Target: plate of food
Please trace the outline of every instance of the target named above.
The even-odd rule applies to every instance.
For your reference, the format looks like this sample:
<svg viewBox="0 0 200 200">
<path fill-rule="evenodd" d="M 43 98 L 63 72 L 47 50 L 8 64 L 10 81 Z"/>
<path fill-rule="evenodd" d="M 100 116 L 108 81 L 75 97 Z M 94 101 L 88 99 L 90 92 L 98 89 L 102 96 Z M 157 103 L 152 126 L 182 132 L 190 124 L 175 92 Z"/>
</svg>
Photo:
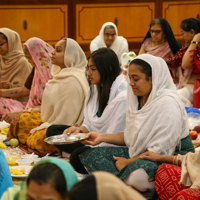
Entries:
<svg viewBox="0 0 200 200">
<path fill-rule="evenodd" d="M 11 176 L 17 178 L 23 178 L 27 177 L 31 170 L 33 166 L 12 166 L 14 167 L 10 167 Z"/>
<path fill-rule="evenodd" d="M 68 134 L 63 134 L 49 137 L 44 139 L 44 141 L 48 143 L 49 144 L 57 145 L 70 144 L 82 141 L 86 139 L 87 139 L 86 134 L 87 133 L 73 133 L 75 134 L 66 135 Z"/>
</svg>

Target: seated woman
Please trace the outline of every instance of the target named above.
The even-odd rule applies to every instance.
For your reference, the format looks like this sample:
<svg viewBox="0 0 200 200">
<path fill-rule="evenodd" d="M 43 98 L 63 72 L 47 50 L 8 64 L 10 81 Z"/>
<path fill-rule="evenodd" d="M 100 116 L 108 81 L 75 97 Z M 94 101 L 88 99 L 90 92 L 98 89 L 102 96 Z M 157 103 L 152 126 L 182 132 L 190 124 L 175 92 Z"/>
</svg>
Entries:
<svg viewBox="0 0 200 200">
<path fill-rule="evenodd" d="M 81 127 L 72 126 L 70 129 L 69 126 L 58 125 L 50 126 L 47 131 L 47 137 L 54 135 L 65 133 L 81 133 L 79 132 L 87 133 L 91 131 L 97 131 L 107 133 L 116 133 L 125 129 L 125 123 L 126 115 L 125 117 L 126 103 L 127 83 L 124 78 L 122 74 L 120 74 L 121 70 L 120 68 L 118 59 L 116 55 L 113 50 L 106 48 L 100 48 L 91 54 L 88 59 L 88 65 L 86 71 L 91 83 L 85 102 L 84 115 L 84 121 Z M 77 153 L 91 147 L 85 147 L 80 143 L 79 145 L 75 144 L 69 145 L 58 145 L 57 147 L 66 152 L 71 153 L 78 147 L 83 146 L 83 148 L 77 149 Z M 75 151 L 72 157 L 76 158 L 76 154 Z M 106 143 L 100 145 L 106 146 Z M 74 165 L 75 169 L 77 167 Z"/>
<path fill-rule="evenodd" d="M 53 51 L 53 47 L 52 47 L 42 40 L 34 37 L 35 38 L 31 38 L 24 43 L 23 48 L 24 53 L 29 62 L 33 67 L 32 71 L 27 78 L 26 82 L 23 86 L 10 89 L 0 89 L 0 97 L 16 98 L 30 96 L 27 104 L 22 103 L 16 100 L 12 99 L 1 98 L 0 105 L 0 114 L 2 114 L 5 116 L 1 119 L 9 123 L 11 123 L 14 117 L 22 113 L 24 109 L 37 109 L 36 107 L 41 105 L 41 101 L 43 93 L 43 91 L 48 80 L 52 78 L 50 71 L 52 66 L 51 61 L 51 52 Z"/>
<path fill-rule="evenodd" d="M 73 186 L 69 193 L 69 196 L 70 200 L 103 200 L 107 199 L 112 200 L 145 200 L 145 198 L 141 196 L 138 192 L 126 185 L 119 179 L 115 176 L 109 173 L 105 172 L 94 172 L 93 174 L 87 177 Z"/>
<path fill-rule="evenodd" d="M 13 185 L 11 176 L 9 167 L 5 156 L 3 152 L 0 147 L 0 200 L 3 193 L 9 188 L 7 187 L 12 187 Z"/>
<path fill-rule="evenodd" d="M 178 151 L 181 154 L 185 154 L 189 151 L 194 151 L 193 145 L 189 136 L 189 130 L 186 112 L 177 94 L 173 81 L 169 72 L 168 67 L 163 59 L 147 54 L 143 54 L 133 59 L 129 67 L 128 81 L 129 85 L 127 95 L 126 126 L 125 131 L 117 134 L 108 134 L 93 132 L 87 134 L 88 139 L 85 140 L 85 144 L 93 145 L 97 145 L 104 142 L 122 146 L 127 145 L 128 148 L 124 147 L 120 147 L 116 148 L 110 147 L 93 148 L 86 151 L 79 155 L 81 162 L 86 168 L 89 173 L 98 170 L 107 171 L 117 175 L 120 179 L 124 180 L 127 185 L 130 185 L 141 192 L 150 191 L 154 192 L 154 182 L 152 182 L 157 170 L 159 163 L 139 159 L 139 155 L 147 151 L 152 151 L 164 155 L 172 155 Z"/>
<path fill-rule="evenodd" d="M 17 32 L 7 28 L 0 28 L 0 48 L 1 46 L 0 53 L 0 89 L 5 89 L 21 87 L 23 86 L 26 80 L 32 69 L 31 65 L 30 64 L 25 57 L 24 53 L 23 52 L 20 37 Z M 27 98 L 19 98 L 16 100 L 23 101 L 27 101 Z"/>
<path fill-rule="evenodd" d="M 152 20 L 150 24 L 150 28 L 142 43 L 141 47 L 139 51 L 138 55 L 146 53 L 149 54 L 163 58 L 165 60 L 166 60 L 172 56 L 174 54 L 176 54 L 181 47 L 181 45 L 175 38 L 171 28 L 169 24 L 166 19 L 162 18 L 157 18 L 153 20 Z"/>
<path fill-rule="evenodd" d="M 47 158 L 42 160 L 35 164 L 27 178 L 26 182 L 22 182 L 15 186 L 8 189 L 2 196 L 1 200 L 15 200 L 17 199 L 21 200 L 46 199 L 65 200 L 69 199 L 69 192 L 73 185 L 77 183 L 78 179 L 76 174 L 74 170 L 69 163 L 62 159 L 56 158 Z"/>
<path fill-rule="evenodd" d="M 111 22 L 106 22 L 108 23 L 104 23 L 99 33 L 99 37 L 98 35 L 95 39 L 93 39 L 90 45 L 90 51 L 91 53 L 100 48 L 105 47 L 111 48 L 117 55 L 120 63 L 121 65 L 121 55 L 125 52 L 129 52 L 127 40 L 123 37 L 122 36 L 118 36 L 118 32 L 117 28 L 115 24 Z"/>
<path fill-rule="evenodd" d="M 167 60 L 167 63 L 169 67 L 172 71 L 173 73 L 174 81 L 177 85 L 177 88 L 182 90 L 177 91 L 179 95 L 186 106 L 191 107 L 193 102 L 193 90 L 194 84 L 196 79 L 199 79 L 200 71 L 200 58 L 199 60 L 200 54 L 200 19 L 189 18 L 184 20 L 183 20 L 181 24 L 182 36 L 186 44 L 183 48 L 178 51 L 176 55 L 172 56 L 171 58 Z M 184 87 L 183 89 L 180 88 Z"/>
<path fill-rule="evenodd" d="M 176 200 L 180 199 L 185 200 L 191 199 L 195 200 L 199 200 L 200 194 L 200 161 L 199 163 L 200 155 L 200 151 L 193 153 L 188 153 L 183 156 L 179 155 L 173 156 L 165 156 L 157 154 L 153 152 L 148 152 L 141 155 L 140 158 L 150 160 L 155 162 L 164 163 L 170 163 L 159 166 L 155 178 L 155 184 L 156 190 L 161 200 L 166 200 L 170 199 L 172 200 Z"/>
<path fill-rule="evenodd" d="M 46 137 L 46 131 L 49 126 L 55 124 L 63 124 L 63 125 L 79 123 L 81 124 L 83 120 L 83 115 L 84 101 L 87 94 L 88 86 L 88 82 L 85 76 L 85 67 L 87 63 L 86 58 L 84 53 L 80 47 L 77 42 L 69 38 L 60 40 L 55 46 L 55 49 L 52 53 L 52 64 L 54 64 L 51 72 L 53 76 L 53 79 L 48 81 L 45 88 L 42 99 L 41 112 L 29 111 L 31 112 L 25 112 L 15 119 L 10 128 L 10 136 L 13 137 L 18 138 L 22 144 L 27 144 L 29 148 L 42 155 L 49 153 L 58 152 L 60 151 L 54 146 L 50 145 L 43 141 Z"/>
</svg>

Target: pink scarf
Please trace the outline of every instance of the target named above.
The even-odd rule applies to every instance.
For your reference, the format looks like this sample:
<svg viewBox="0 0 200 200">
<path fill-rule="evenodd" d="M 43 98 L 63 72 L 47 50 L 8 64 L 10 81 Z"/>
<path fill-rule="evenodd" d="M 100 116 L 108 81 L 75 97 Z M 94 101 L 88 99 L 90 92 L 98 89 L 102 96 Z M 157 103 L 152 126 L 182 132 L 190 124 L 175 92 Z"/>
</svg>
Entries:
<svg viewBox="0 0 200 200">
<path fill-rule="evenodd" d="M 52 79 L 51 70 L 52 66 L 51 59 L 51 52 L 53 51 L 53 47 L 48 44 L 42 40 L 38 38 L 34 37 L 27 40 L 25 44 L 24 44 L 28 49 L 31 56 L 35 64 L 35 69 L 34 76 L 32 84 L 29 98 L 28 102 L 26 106 L 26 109 L 35 107 L 41 105 L 41 103 L 43 92 L 45 88 L 45 84 L 47 83 L 49 79 Z"/>
</svg>

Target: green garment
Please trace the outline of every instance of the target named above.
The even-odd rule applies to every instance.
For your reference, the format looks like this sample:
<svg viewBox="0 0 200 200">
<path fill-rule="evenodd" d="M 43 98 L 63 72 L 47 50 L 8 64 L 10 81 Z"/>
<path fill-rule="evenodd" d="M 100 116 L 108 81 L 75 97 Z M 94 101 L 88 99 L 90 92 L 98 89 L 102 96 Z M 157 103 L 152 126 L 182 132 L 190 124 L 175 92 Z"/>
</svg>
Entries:
<svg viewBox="0 0 200 200">
<path fill-rule="evenodd" d="M 66 182 L 68 192 L 78 181 L 78 178 L 75 171 L 74 170 L 70 164 L 66 161 L 62 159 L 50 157 L 49 158 L 43 159 L 35 164 L 32 170 L 36 167 L 42 164 L 46 163 L 50 163 L 54 164 L 59 167 L 62 171 Z M 13 187 L 8 188 L 8 189 L 3 195 L 1 199 L 2 200 L 26 200 L 26 198 L 27 186 L 25 182 L 20 182 L 19 184 Z"/>
</svg>

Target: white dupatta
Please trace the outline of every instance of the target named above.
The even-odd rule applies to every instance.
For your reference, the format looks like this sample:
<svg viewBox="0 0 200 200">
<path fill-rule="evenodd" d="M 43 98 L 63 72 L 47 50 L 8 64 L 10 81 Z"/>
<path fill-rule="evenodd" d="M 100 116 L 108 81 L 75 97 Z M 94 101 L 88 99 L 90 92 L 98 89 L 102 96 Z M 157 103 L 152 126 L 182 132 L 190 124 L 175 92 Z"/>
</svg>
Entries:
<svg viewBox="0 0 200 200">
<path fill-rule="evenodd" d="M 95 39 L 93 39 L 90 45 L 90 51 L 91 53 L 96 50 L 100 48 L 107 47 L 104 40 L 104 30 L 106 26 L 110 25 L 114 27 L 115 31 L 116 34 L 115 39 L 111 46 L 108 48 L 110 48 L 117 54 L 120 64 L 121 62 L 121 55 L 126 52 L 127 53 L 129 52 L 127 40 L 123 37 L 122 36 L 118 36 L 118 32 L 117 28 L 115 24 L 111 22 L 106 22 L 108 23 L 104 23 L 99 33 L 99 37 L 98 35 Z"/>
<path fill-rule="evenodd" d="M 124 75 L 119 75 L 113 83 L 111 87 L 110 94 L 108 102 L 108 104 L 105 108 L 100 118 L 99 116 L 98 118 L 97 113 L 99 108 L 98 95 L 98 91 L 96 86 L 94 86 L 94 89 L 93 94 L 91 98 L 88 103 L 88 99 L 90 98 L 90 89 L 89 91 L 85 101 L 85 105 L 84 114 L 85 117 L 82 126 L 84 126 L 88 129 L 89 133 L 90 131 L 94 131 L 104 133 L 116 133 L 123 132 L 125 128 L 126 120 L 126 105 L 127 87 L 127 83 L 123 76 Z M 101 144 L 97 146 L 113 146 L 113 145 L 105 143 L 101 143 Z"/>
<path fill-rule="evenodd" d="M 47 128 L 51 125 L 57 124 L 70 125 L 76 123 L 82 124 L 83 120 L 84 101 L 87 94 L 88 86 L 88 82 L 85 76 L 85 68 L 87 64 L 86 58 L 84 53 L 81 48 L 76 41 L 75 41 L 67 37 L 64 59 L 64 63 L 67 68 L 61 69 L 59 66 L 53 65 L 52 70 L 53 79 L 48 81 L 43 94 L 41 110 L 41 118 L 44 123 L 29 132 L 33 133 L 37 130 Z"/>
<path fill-rule="evenodd" d="M 166 155 L 171 155 L 174 153 L 176 145 L 181 141 L 179 140 L 185 137 L 189 134 L 189 129 L 187 119 L 187 115 L 184 107 L 176 91 L 176 89 L 168 69 L 167 65 L 163 59 L 161 58 L 146 54 L 143 54 L 133 59 L 140 59 L 145 61 L 151 66 L 152 70 L 152 90 L 146 103 L 139 111 L 138 108 L 138 98 L 134 94 L 131 87 L 128 86 L 127 102 L 126 125 L 126 129 L 124 133 L 125 141 L 126 144 L 129 148 L 129 156 L 132 157 L 136 156 L 142 153 L 147 150 L 152 151 L 159 154 Z M 128 83 L 130 80 L 128 77 Z"/>
</svg>

